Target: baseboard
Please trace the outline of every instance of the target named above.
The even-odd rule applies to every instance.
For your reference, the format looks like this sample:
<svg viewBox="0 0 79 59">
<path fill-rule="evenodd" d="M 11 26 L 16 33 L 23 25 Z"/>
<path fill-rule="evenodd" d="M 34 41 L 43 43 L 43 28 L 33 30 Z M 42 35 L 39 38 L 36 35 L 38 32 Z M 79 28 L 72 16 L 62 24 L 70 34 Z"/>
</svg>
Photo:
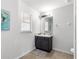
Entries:
<svg viewBox="0 0 79 59">
<path fill-rule="evenodd" d="M 67 51 L 61 50 L 62 49 L 53 48 L 53 50 L 61 52 L 68 54 L 73 55 L 73 54 Z"/>
<path fill-rule="evenodd" d="M 16 58 L 14 59 L 19 59 L 25 55 L 29 53 L 35 49 L 36 48 L 29 50 L 28 51 L 23 53 L 19 56 Z"/>
</svg>

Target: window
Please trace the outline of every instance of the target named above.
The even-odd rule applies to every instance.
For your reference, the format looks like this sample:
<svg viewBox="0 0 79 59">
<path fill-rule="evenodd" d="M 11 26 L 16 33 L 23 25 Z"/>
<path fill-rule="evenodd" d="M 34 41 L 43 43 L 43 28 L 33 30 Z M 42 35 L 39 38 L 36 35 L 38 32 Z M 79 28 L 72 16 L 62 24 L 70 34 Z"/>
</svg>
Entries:
<svg viewBox="0 0 79 59">
<path fill-rule="evenodd" d="M 48 22 L 45 22 L 45 31 L 48 31 Z"/>
<path fill-rule="evenodd" d="M 31 32 L 31 15 L 27 15 L 26 13 L 23 13 L 22 16 L 21 29 L 22 32 Z"/>
</svg>

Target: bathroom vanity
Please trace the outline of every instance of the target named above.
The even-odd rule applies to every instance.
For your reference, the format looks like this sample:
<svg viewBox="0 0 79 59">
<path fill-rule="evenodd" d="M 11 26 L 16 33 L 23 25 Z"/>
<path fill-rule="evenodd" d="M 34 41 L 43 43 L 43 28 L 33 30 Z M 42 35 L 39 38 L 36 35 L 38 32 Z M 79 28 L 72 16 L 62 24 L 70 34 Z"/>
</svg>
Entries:
<svg viewBox="0 0 79 59">
<path fill-rule="evenodd" d="M 38 35 L 40 36 L 36 35 L 35 38 L 35 45 L 36 49 L 39 49 L 47 52 L 51 52 L 52 48 L 52 36 L 46 36 Z"/>
<path fill-rule="evenodd" d="M 45 50 L 43 51 L 51 52 L 52 48 L 52 43 L 53 35 L 52 37 L 53 31 L 53 16 L 49 14 L 45 13 L 41 13 L 40 16 L 40 34 L 39 32 L 36 36 L 35 34 L 35 45 L 36 49 Z"/>
</svg>

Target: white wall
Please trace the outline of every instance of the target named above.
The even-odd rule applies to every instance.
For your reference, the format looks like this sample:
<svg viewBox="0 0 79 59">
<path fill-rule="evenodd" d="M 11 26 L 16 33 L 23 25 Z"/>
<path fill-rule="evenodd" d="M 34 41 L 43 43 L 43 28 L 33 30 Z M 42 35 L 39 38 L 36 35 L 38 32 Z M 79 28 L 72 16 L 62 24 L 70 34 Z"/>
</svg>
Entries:
<svg viewBox="0 0 79 59">
<path fill-rule="evenodd" d="M 24 53 L 30 51 L 28 50 L 32 50 L 34 47 L 34 38 L 33 33 L 21 33 L 20 28 L 21 30 L 20 26 L 21 28 L 20 24 L 21 26 L 20 22 L 21 23 L 19 18 L 18 15 L 18 6 L 19 8 L 18 4 L 18 0 L 2 0 L 1 4 L 2 2 L 2 9 L 4 9 L 10 12 L 10 30 L 8 31 L 2 31 L 1 34 L 1 50 L 2 48 L 1 54 L 2 58 L 0 59 L 14 59 Z M 35 15 L 34 16 L 32 21 L 34 22 L 32 23 L 34 28 L 33 29 L 33 30 L 36 34 L 37 30 L 39 32 L 38 28 L 39 29 L 38 27 L 40 26 L 38 25 L 39 23 L 38 22 L 40 21 L 37 21 L 38 19 L 37 15 L 38 17 L 38 13 L 37 12 L 32 10 L 33 9 L 27 8 L 25 9 L 33 14 L 31 15 Z"/>
<path fill-rule="evenodd" d="M 73 9 L 73 4 L 69 4 L 71 5 L 63 6 L 65 7 L 58 8 L 54 10 L 53 11 L 53 31 L 54 37 L 53 44 L 53 48 L 57 49 L 58 50 L 64 51 L 70 53 L 70 49 L 73 47 L 74 33 L 74 24 L 73 20 L 74 22 Z M 67 24 L 72 23 L 69 25 Z M 56 25 L 57 23 L 57 27 Z"/>
</svg>

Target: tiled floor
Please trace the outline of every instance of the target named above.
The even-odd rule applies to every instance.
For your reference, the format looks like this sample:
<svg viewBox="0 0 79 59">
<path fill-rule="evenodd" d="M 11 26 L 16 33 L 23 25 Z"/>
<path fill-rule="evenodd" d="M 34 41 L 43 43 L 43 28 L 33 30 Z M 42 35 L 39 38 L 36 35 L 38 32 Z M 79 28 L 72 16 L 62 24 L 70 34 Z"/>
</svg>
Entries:
<svg viewBox="0 0 79 59">
<path fill-rule="evenodd" d="M 53 52 L 49 53 L 39 50 L 33 50 L 33 51 L 26 55 L 20 58 L 21 59 L 74 59 L 73 56 L 74 55 L 71 55 L 64 53 L 56 51 L 51 51 Z"/>
</svg>

